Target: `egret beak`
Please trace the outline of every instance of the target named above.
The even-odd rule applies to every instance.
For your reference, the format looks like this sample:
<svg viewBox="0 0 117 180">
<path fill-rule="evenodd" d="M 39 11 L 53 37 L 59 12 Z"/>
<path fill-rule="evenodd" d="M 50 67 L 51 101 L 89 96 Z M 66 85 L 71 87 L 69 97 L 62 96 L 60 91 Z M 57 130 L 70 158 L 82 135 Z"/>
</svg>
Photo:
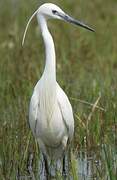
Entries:
<svg viewBox="0 0 117 180">
<path fill-rule="evenodd" d="M 93 32 L 95 32 L 95 30 L 82 22 L 75 19 L 66 14 L 62 13 L 56 12 L 56 16 L 57 15 L 67 22 L 80 26 Z"/>
<path fill-rule="evenodd" d="M 27 31 L 30 23 L 34 16 L 37 14 L 38 10 L 38 8 L 32 15 L 28 21 L 28 22 L 25 29 L 22 41 L 22 45 L 23 47 L 24 43 Z"/>
</svg>

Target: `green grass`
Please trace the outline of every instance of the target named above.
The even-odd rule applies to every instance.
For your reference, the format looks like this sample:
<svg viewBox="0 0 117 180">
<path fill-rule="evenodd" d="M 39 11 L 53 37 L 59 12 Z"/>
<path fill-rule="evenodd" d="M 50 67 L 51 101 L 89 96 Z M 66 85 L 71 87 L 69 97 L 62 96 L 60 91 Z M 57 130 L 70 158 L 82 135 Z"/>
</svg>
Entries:
<svg viewBox="0 0 117 180">
<path fill-rule="evenodd" d="M 116 158 L 116 150 L 116 142 L 117 138 L 116 134 L 117 128 L 117 28 L 117 4 L 115 0 L 110 1 L 106 0 L 83 1 L 69 0 L 67 2 L 55 0 L 57 1 L 50 1 L 59 5 L 71 15 L 86 22 L 95 29 L 96 33 L 92 33 L 83 29 L 59 21 L 51 20 L 49 23 L 55 42 L 57 58 L 57 80 L 69 97 L 73 107 L 75 120 L 74 151 L 80 151 L 84 149 L 88 151 L 93 150 L 100 147 L 105 143 L 106 147 L 104 150 L 105 158 L 105 173 L 110 175 L 109 176 L 112 180 L 115 176 L 115 170 L 112 166 L 113 162 L 112 160 Z M 2 180 L 15 179 L 18 168 L 20 169 L 20 174 L 27 174 L 27 170 L 26 166 L 29 154 L 34 152 L 34 158 L 33 169 L 36 169 L 38 162 L 38 148 L 28 126 L 28 107 L 33 88 L 43 72 L 44 62 L 44 48 L 42 38 L 38 28 L 37 21 L 33 20 L 28 31 L 24 47 L 21 47 L 22 36 L 28 19 L 37 7 L 45 1 L 25 1 L 21 0 L 14 4 L 7 0 L 5 2 L 2 0 L 0 3 L 1 8 L 0 13 L 0 124 L 0 139 L 1 143 L 0 150 L 0 172 Z M 98 106 L 103 107 L 105 111 L 96 108 L 81 102 L 81 100 L 95 104 L 99 97 Z M 75 170 L 75 161 L 73 161 L 73 173 L 76 177 Z"/>
</svg>

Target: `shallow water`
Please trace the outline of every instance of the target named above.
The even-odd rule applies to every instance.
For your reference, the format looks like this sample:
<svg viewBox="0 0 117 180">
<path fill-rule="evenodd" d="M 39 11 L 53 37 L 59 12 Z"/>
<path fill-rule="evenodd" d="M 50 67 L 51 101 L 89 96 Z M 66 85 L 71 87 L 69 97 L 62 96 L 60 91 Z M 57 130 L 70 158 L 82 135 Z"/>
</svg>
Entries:
<svg viewBox="0 0 117 180">
<path fill-rule="evenodd" d="M 82 151 L 78 153 L 77 166 L 78 179 L 82 179 L 81 180 L 85 179 L 89 180 L 94 179 L 98 179 L 99 177 L 99 173 L 98 171 L 100 170 L 103 163 L 99 157 L 98 156 L 98 152 L 97 154 L 94 152 L 92 152 Z"/>
<path fill-rule="evenodd" d="M 89 150 L 91 151 L 84 150 L 77 152 L 75 156 L 74 155 L 74 160 L 72 158 L 71 161 L 72 161 L 76 160 L 75 161 L 76 177 L 73 177 L 72 172 L 70 174 L 72 175 L 68 175 L 66 179 L 71 180 L 105 180 L 116 179 L 117 171 L 117 155 L 115 151 L 110 147 L 109 150 L 105 145 L 104 148 L 98 148 L 94 150 Z M 29 176 L 20 176 L 16 179 L 22 180 L 25 179 L 29 180 L 28 179 L 36 180 L 38 179 L 42 180 L 46 180 L 46 178 L 44 174 L 44 167 L 42 164 L 41 168 L 41 174 L 38 172 L 40 172 L 39 170 L 35 170 L 37 171 L 33 173 L 33 169 L 30 164 L 30 173 L 28 168 Z M 59 180 L 63 178 L 59 176 L 58 178 L 58 176 L 50 179 L 55 179 Z M 72 167 L 70 167 L 71 172 L 72 171 Z M 52 174 L 56 173 L 51 169 L 54 173 Z M 108 169 L 110 166 L 110 170 Z M 111 158 L 111 163 L 110 161 Z M 44 162 L 41 163 L 43 164 Z M 109 162 L 108 160 L 109 158 Z M 70 172 L 69 170 L 68 172 Z"/>
<path fill-rule="evenodd" d="M 107 180 L 112 178 L 116 179 L 117 171 L 117 155 L 115 151 L 111 149 L 111 153 L 110 154 L 110 149 L 107 149 L 104 145 L 104 147 L 97 149 L 94 151 L 80 151 L 77 156 L 77 168 L 78 180 L 95 180 L 102 179 Z M 110 160 L 111 158 L 111 162 Z M 109 168 L 110 166 L 110 170 Z"/>
</svg>

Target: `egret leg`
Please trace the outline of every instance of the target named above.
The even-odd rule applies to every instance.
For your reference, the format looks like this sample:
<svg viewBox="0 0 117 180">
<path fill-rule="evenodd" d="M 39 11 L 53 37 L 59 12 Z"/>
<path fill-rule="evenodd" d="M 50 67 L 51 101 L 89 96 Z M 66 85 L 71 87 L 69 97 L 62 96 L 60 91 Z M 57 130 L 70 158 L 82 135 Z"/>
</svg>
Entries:
<svg viewBox="0 0 117 180">
<path fill-rule="evenodd" d="M 63 158 L 63 165 L 62 174 L 65 179 L 67 178 L 68 174 L 68 158 L 66 152 Z"/>
<path fill-rule="evenodd" d="M 69 165 L 70 161 L 69 163 L 70 159 L 70 148 L 68 148 L 63 157 L 63 166 L 62 173 L 65 180 L 68 176 L 69 179 Z"/>
<path fill-rule="evenodd" d="M 46 179 L 49 180 L 49 169 L 47 157 L 43 154 L 44 161 L 45 167 L 45 171 Z"/>
</svg>

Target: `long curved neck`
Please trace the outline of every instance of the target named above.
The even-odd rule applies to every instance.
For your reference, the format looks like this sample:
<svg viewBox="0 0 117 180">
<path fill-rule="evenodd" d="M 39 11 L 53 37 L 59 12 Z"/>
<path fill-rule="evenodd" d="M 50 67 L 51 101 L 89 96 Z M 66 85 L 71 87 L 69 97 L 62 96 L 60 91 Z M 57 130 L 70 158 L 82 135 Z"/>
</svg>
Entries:
<svg viewBox="0 0 117 180">
<path fill-rule="evenodd" d="M 45 47 L 46 54 L 46 58 L 45 67 L 42 77 L 43 81 L 41 81 L 42 83 L 40 95 L 41 101 L 44 103 L 41 103 L 42 107 L 40 107 L 43 111 L 44 112 L 45 110 L 45 115 L 47 119 L 49 125 L 49 120 L 50 120 L 54 110 L 56 101 L 57 101 L 56 92 L 56 67 L 55 56 L 55 52 L 54 43 L 51 35 L 48 29 L 46 20 L 44 16 L 40 15 L 37 16 L 37 17 L 39 25 L 40 25 L 43 38 Z"/>
<path fill-rule="evenodd" d="M 48 29 L 46 20 L 44 16 L 41 15 L 37 17 L 39 25 L 40 25 L 43 38 L 45 47 L 46 57 L 45 68 L 43 74 L 43 75 L 46 79 L 47 76 L 48 80 L 50 78 L 51 80 L 55 80 L 56 82 L 56 68 L 55 53 L 55 49 L 53 39 Z"/>
</svg>

